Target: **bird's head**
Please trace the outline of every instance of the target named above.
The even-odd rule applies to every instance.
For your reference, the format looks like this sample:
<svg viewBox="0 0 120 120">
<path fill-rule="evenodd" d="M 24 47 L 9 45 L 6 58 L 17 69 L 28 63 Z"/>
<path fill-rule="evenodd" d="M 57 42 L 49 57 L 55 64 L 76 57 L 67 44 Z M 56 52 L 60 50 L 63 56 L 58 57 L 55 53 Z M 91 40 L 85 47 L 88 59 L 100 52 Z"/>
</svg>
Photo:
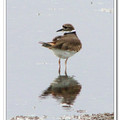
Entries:
<svg viewBox="0 0 120 120">
<path fill-rule="evenodd" d="M 61 29 L 60 29 L 55 32 L 65 31 L 69 31 L 70 32 L 74 30 L 74 29 L 73 25 L 69 24 L 64 24 Z"/>
</svg>

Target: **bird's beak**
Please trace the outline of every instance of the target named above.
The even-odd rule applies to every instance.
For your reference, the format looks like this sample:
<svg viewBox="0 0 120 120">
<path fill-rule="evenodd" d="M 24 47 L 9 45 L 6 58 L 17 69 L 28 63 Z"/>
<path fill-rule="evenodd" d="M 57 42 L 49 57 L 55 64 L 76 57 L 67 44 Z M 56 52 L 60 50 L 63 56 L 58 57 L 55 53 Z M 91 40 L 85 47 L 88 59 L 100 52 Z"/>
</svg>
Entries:
<svg viewBox="0 0 120 120">
<path fill-rule="evenodd" d="M 64 31 L 63 27 L 62 29 L 57 30 L 56 32 Z"/>
</svg>

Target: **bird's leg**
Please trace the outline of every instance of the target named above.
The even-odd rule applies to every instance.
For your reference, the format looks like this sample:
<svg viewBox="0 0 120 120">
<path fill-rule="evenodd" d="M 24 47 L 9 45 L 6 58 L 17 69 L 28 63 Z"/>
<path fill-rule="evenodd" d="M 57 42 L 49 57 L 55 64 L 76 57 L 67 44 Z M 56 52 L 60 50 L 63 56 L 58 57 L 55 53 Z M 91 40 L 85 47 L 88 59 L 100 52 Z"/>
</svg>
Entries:
<svg viewBox="0 0 120 120">
<path fill-rule="evenodd" d="M 59 74 L 60 76 L 61 68 L 61 62 L 59 58 L 59 72 L 58 70 Z"/>
<path fill-rule="evenodd" d="M 68 57 L 65 61 L 65 75 L 67 75 L 67 63 Z"/>
</svg>

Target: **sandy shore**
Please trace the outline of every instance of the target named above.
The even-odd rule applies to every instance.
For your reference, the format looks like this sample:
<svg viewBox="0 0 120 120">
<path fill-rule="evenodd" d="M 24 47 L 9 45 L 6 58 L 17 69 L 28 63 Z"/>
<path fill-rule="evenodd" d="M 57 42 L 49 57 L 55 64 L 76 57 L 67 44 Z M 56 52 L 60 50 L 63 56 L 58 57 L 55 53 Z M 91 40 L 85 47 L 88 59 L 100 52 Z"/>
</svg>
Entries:
<svg viewBox="0 0 120 120">
<path fill-rule="evenodd" d="M 58 120 L 114 120 L 114 113 L 105 113 L 101 114 L 102 113 L 98 114 L 90 114 L 92 115 L 88 114 L 81 115 L 67 116 L 62 116 L 58 118 L 55 119 Z M 47 120 L 45 119 L 49 120 L 48 119 L 50 120 L 49 117 L 45 116 L 41 117 L 35 116 L 17 116 L 10 119 L 11 120 Z"/>
</svg>

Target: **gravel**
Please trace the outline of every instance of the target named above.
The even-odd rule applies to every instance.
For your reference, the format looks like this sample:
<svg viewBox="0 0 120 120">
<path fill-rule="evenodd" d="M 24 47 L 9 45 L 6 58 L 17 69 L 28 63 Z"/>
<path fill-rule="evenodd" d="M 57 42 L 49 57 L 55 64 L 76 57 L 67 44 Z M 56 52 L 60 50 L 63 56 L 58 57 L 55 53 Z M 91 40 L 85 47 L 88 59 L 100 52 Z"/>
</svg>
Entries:
<svg viewBox="0 0 120 120">
<path fill-rule="evenodd" d="M 114 120 L 114 113 L 102 113 L 104 114 L 98 113 L 100 114 L 84 114 L 80 115 L 68 116 L 62 116 L 58 118 L 55 119 L 58 120 Z M 47 120 L 45 119 L 50 120 L 52 119 L 47 119 L 50 117 L 48 117 L 44 115 L 45 116 L 40 117 L 36 116 L 17 116 L 10 119 L 11 120 Z"/>
</svg>

